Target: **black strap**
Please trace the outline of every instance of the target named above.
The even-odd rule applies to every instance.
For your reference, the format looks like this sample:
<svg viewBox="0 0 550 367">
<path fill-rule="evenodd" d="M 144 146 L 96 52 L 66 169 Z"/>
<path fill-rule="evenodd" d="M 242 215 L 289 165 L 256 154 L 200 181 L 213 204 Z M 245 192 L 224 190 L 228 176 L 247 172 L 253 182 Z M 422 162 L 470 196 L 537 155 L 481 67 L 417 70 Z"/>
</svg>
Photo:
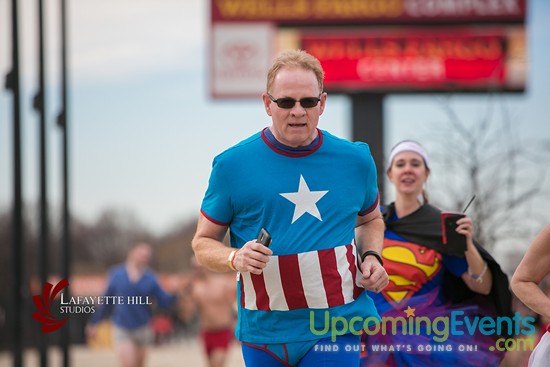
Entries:
<svg viewBox="0 0 550 367">
<path fill-rule="evenodd" d="M 378 252 L 371 250 L 367 250 L 369 251 L 364 252 L 361 257 L 362 262 L 364 261 L 365 257 L 370 256 L 374 256 L 379 262 L 383 267 L 383 261 L 381 256 Z"/>
</svg>

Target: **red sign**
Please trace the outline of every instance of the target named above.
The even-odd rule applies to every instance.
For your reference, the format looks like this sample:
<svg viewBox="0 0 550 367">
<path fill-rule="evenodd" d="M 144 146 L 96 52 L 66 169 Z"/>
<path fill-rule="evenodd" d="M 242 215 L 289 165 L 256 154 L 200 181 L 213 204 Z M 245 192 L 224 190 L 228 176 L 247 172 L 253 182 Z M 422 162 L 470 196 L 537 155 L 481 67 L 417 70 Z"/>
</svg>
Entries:
<svg viewBox="0 0 550 367">
<path fill-rule="evenodd" d="M 237 21 L 241 22 L 252 21 L 266 21 L 281 24 L 349 24 L 353 22 L 362 25 L 385 23 L 386 24 L 461 21 L 480 23 L 484 22 L 507 21 L 523 23 L 525 19 L 526 9 L 526 0 L 211 0 L 211 13 L 212 21 Z"/>
<path fill-rule="evenodd" d="M 344 89 L 388 91 L 429 90 L 486 90 L 491 87 L 507 90 L 523 90 L 525 79 L 525 43 L 523 27 L 478 28 L 470 27 L 453 28 L 405 28 L 371 31 L 363 28 L 359 30 L 346 29 L 327 31 L 304 30 L 301 34 L 301 46 L 320 60 L 325 71 L 325 88 L 335 90 Z"/>
</svg>

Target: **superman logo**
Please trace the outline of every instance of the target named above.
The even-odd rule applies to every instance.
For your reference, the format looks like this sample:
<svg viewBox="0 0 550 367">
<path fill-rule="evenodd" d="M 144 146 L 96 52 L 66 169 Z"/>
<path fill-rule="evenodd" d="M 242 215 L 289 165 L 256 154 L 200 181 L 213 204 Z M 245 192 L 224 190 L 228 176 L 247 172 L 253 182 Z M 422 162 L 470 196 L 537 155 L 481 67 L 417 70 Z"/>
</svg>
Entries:
<svg viewBox="0 0 550 367">
<path fill-rule="evenodd" d="M 411 243 L 388 239 L 384 239 L 384 248 L 382 254 L 384 261 L 384 266 L 388 274 L 390 282 L 386 288 L 382 291 L 382 295 L 397 309 L 401 309 L 412 296 L 439 273 L 442 267 L 442 258 L 440 253 L 432 249 Z"/>
</svg>

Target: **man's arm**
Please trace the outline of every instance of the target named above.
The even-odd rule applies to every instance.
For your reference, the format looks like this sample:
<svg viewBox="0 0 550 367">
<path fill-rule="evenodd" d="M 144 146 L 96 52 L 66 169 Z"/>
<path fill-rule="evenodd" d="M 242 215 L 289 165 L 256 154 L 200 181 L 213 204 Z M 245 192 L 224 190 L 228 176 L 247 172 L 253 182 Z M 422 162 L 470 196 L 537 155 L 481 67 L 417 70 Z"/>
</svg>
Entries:
<svg viewBox="0 0 550 367">
<path fill-rule="evenodd" d="M 356 223 L 355 236 L 360 256 L 369 251 L 373 251 L 380 255 L 383 248 L 384 231 L 385 227 L 380 211 L 379 204 L 377 204 L 375 209 L 364 216 L 359 216 Z M 376 256 L 372 255 L 367 255 L 364 259 L 361 265 L 361 269 L 363 277 L 360 284 L 366 289 L 375 292 L 379 292 L 386 287 L 389 281 L 387 273 Z"/>
<path fill-rule="evenodd" d="M 543 278 L 550 272 L 550 225 L 547 225 L 534 240 L 516 270 L 512 278 L 511 285 L 513 291 L 521 301 L 535 312 L 544 316 L 550 319 L 550 298 L 542 291 L 538 285 Z"/>
<path fill-rule="evenodd" d="M 216 224 L 208 220 L 202 213 L 199 218 L 196 232 L 192 242 L 192 247 L 197 260 L 201 265 L 210 270 L 220 272 L 224 272 L 230 270 L 227 263 L 229 255 L 233 249 L 229 247 L 222 242 L 229 227 Z"/>
<path fill-rule="evenodd" d="M 224 272 L 232 270 L 229 264 L 230 255 L 234 251 L 236 251 L 233 257 L 232 265 L 237 271 L 261 274 L 268 261 L 272 251 L 267 247 L 257 243 L 255 240 L 248 241 L 243 247 L 237 250 L 227 246 L 222 242 L 228 227 L 213 223 L 201 214 L 199 219 L 196 233 L 192 241 L 192 245 L 197 261 L 203 266 L 210 270 L 220 272 Z"/>
<path fill-rule="evenodd" d="M 108 303 L 99 306 L 95 313 L 91 316 L 86 326 L 85 331 L 88 340 L 94 339 L 97 333 L 97 329 L 99 322 L 108 317 L 111 316 L 113 310 L 115 306 L 113 303 Z M 109 274 L 107 287 L 102 296 L 110 296 L 114 295 L 114 283 L 112 270 Z"/>
</svg>

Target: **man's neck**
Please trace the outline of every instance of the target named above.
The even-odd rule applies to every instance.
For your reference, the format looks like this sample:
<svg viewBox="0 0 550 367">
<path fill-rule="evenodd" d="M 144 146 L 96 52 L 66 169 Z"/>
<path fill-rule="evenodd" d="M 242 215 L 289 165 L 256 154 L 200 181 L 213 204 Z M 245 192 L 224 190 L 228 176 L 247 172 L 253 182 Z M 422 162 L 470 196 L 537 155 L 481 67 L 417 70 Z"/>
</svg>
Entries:
<svg viewBox="0 0 550 367">
<path fill-rule="evenodd" d="M 278 149 L 287 153 L 293 154 L 303 152 L 307 152 L 316 148 L 318 144 L 319 134 L 316 128 L 316 133 L 314 138 L 309 144 L 304 146 L 294 147 L 287 145 L 279 141 L 276 137 L 271 128 L 266 128 L 264 133 L 268 141 Z"/>
</svg>

